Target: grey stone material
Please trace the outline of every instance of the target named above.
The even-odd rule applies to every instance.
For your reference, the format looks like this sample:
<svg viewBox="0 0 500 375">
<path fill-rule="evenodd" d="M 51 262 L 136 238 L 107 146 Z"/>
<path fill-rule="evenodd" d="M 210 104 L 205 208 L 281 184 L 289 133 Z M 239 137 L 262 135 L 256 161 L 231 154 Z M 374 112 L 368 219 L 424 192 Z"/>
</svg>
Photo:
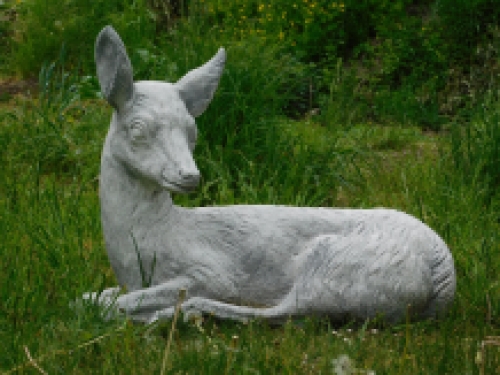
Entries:
<svg viewBox="0 0 500 375">
<path fill-rule="evenodd" d="M 102 94 L 114 109 L 101 160 L 100 191 L 102 224 L 109 259 L 119 284 L 126 288 L 126 293 L 119 295 L 119 288 L 111 288 L 101 294 L 89 293 L 84 298 L 94 298 L 102 305 L 113 304 L 136 321 L 151 322 L 172 316 L 180 288 L 187 290 L 187 298 L 181 307 L 186 315 L 208 313 L 218 317 L 243 321 L 257 317 L 278 322 L 288 318 L 316 314 L 336 320 L 372 318 L 381 315 L 390 322 L 398 322 L 405 318 L 410 304 L 412 314 L 418 318 L 432 318 L 442 315 L 453 301 L 456 283 L 453 258 L 447 246 L 435 232 L 419 220 L 402 212 L 385 208 L 369 209 L 301 208 L 284 206 L 250 205 L 186 208 L 173 205 L 170 193 L 191 193 L 199 184 L 200 174 L 193 157 L 197 134 L 195 118 L 204 112 L 216 91 L 226 61 L 226 52 L 222 47 L 210 61 L 188 73 L 176 83 L 153 81 L 133 81 L 133 70 L 123 42 L 112 27 L 107 26 L 98 35 L 95 47 L 95 58 Z"/>
</svg>

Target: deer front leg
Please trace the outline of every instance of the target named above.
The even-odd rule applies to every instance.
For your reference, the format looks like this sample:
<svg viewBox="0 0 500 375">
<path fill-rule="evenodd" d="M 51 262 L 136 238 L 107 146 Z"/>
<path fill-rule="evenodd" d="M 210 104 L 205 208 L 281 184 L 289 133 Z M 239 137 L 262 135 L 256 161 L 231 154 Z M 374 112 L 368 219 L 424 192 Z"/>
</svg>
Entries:
<svg viewBox="0 0 500 375">
<path fill-rule="evenodd" d="M 102 307 L 106 319 L 110 319 L 120 314 L 124 313 L 133 320 L 141 322 L 145 322 L 149 321 L 155 312 L 176 306 L 180 289 L 188 290 L 192 289 L 194 283 L 192 279 L 182 276 L 152 287 L 137 290 L 120 295 L 120 287 L 106 289 L 100 294 L 94 292 L 84 294 L 83 299 L 99 305 Z"/>
<path fill-rule="evenodd" d="M 101 293 L 95 292 L 88 292 L 83 294 L 82 298 L 70 303 L 71 308 L 80 309 L 86 304 L 92 304 L 97 305 L 101 307 L 101 314 L 104 319 L 107 320 L 113 319 L 119 312 L 116 307 L 116 301 L 120 292 L 121 288 L 119 287 L 115 287 L 111 288 L 104 289 Z"/>
<path fill-rule="evenodd" d="M 122 295 L 117 298 L 117 308 L 128 315 L 134 320 L 147 321 L 156 311 L 175 306 L 177 302 L 180 289 L 189 290 L 193 288 L 194 283 L 192 279 L 188 277 L 182 276 L 148 288 L 136 290 Z"/>
<path fill-rule="evenodd" d="M 108 307 L 113 304 L 116 300 L 120 292 L 121 288 L 119 287 L 114 287 L 112 288 L 108 288 L 104 290 L 100 293 L 96 292 L 92 292 L 84 293 L 82 297 L 82 300 L 90 302 L 104 307 Z"/>
</svg>

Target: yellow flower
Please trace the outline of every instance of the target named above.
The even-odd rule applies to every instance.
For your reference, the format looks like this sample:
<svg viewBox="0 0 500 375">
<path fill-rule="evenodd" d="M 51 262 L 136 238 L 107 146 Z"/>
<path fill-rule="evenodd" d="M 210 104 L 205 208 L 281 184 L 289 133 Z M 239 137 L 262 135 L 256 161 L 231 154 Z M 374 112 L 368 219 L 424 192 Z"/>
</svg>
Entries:
<svg viewBox="0 0 500 375">
<path fill-rule="evenodd" d="M 260 12 L 264 9 L 265 5 L 263 4 L 259 4 L 258 9 L 259 13 Z"/>
</svg>

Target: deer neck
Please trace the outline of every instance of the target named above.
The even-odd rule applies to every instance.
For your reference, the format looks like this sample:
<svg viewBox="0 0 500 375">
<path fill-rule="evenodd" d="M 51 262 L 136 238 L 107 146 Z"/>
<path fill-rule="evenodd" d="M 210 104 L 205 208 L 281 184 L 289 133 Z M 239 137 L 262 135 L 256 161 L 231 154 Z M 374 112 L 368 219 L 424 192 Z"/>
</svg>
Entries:
<svg viewBox="0 0 500 375">
<path fill-rule="evenodd" d="M 105 233 L 109 230 L 129 235 L 132 230 L 153 225 L 165 225 L 175 213 L 175 207 L 169 192 L 157 186 L 142 180 L 131 172 L 119 161 L 115 159 L 106 146 L 103 152 L 101 163 L 100 190 L 101 216 Z"/>
</svg>

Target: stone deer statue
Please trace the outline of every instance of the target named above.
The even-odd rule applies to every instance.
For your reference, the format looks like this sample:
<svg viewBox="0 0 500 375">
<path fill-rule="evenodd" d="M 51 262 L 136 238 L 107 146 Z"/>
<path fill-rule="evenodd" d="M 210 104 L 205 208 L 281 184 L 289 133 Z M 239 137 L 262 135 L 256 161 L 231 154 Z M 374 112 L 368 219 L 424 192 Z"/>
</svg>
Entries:
<svg viewBox="0 0 500 375">
<path fill-rule="evenodd" d="M 115 108 L 102 153 L 100 181 L 100 196 L 104 237 L 111 265 L 121 286 L 126 287 L 126 293 L 119 295 L 118 288 L 110 288 L 99 294 L 87 294 L 86 298 L 96 298 L 100 304 L 114 306 L 137 321 L 150 322 L 173 316 L 180 289 L 187 290 L 187 298 L 180 308 L 186 314 L 212 314 L 219 318 L 243 321 L 256 318 L 279 322 L 290 318 L 311 315 L 325 316 L 335 321 L 362 320 L 382 315 L 389 323 L 405 319 L 410 304 L 412 314 L 419 318 L 435 317 L 444 313 L 454 298 L 456 280 L 454 264 L 450 251 L 438 235 L 419 220 L 404 213 L 388 209 L 351 209 L 305 208 L 263 205 L 241 205 L 187 209 L 173 205 L 170 192 L 185 193 L 193 191 L 199 183 L 200 173 L 193 158 L 197 134 L 195 118 L 203 113 L 214 95 L 225 64 L 226 54 L 222 47 L 210 61 L 188 73 L 175 84 L 155 81 L 133 82 L 132 67 L 122 40 L 112 27 L 107 26 L 98 35 L 95 47 L 97 72 L 103 96 Z"/>
</svg>

